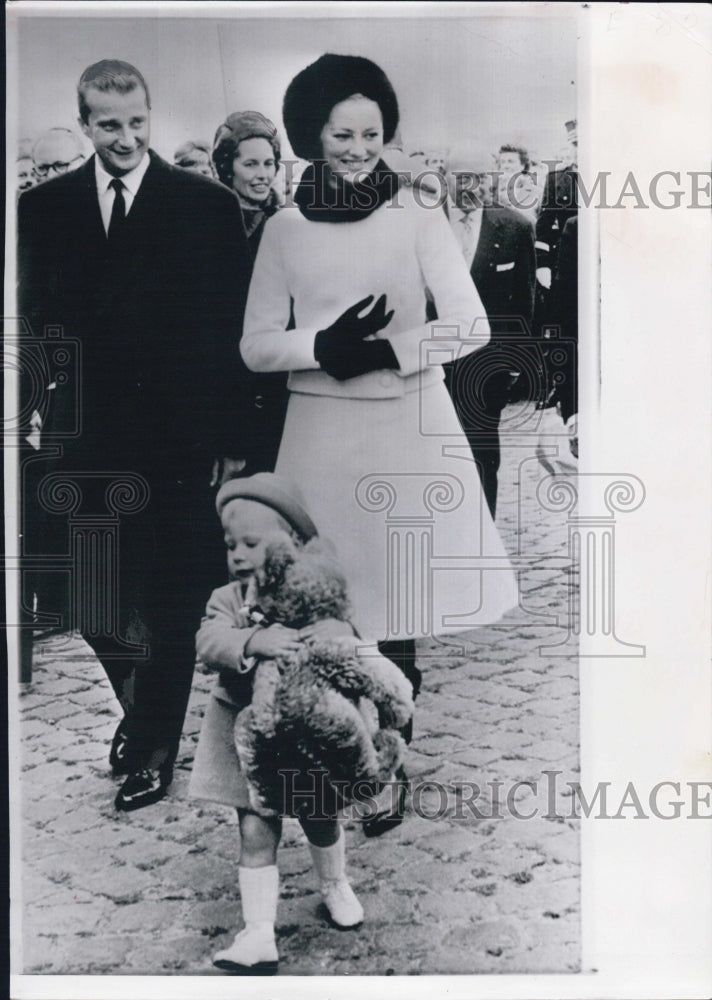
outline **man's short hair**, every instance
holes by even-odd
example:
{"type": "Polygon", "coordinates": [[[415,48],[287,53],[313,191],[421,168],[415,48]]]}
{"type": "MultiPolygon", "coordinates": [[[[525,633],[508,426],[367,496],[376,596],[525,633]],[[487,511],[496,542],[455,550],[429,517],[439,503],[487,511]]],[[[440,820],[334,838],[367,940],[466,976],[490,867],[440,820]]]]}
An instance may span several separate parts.
{"type": "Polygon", "coordinates": [[[145,80],[140,71],[130,64],[119,60],[101,60],[85,69],[80,79],[77,90],[78,96],[79,112],[82,122],[87,123],[90,110],[86,100],[86,93],[89,87],[103,92],[113,91],[123,94],[129,93],[139,86],[145,91],[147,108],[151,107],[148,87],[145,80]]]}
{"type": "Polygon", "coordinates": [[[74,131],[65,127],[52,127],[41,134],[34,143],[31,154],[33,160],[37,165],[38,161],[37,152],[42,145],[53,140],[62,140],[74,146],[76,150],[74,159],[84,155],[84,147],[80,138],[74,131]]]}

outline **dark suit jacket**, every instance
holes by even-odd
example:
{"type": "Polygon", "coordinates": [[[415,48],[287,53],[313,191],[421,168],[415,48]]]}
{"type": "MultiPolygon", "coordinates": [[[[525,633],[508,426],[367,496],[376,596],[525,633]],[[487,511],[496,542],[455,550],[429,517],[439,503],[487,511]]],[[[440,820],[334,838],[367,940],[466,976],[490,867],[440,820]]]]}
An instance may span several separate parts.
{"type": "MultiPolygon", "coordinates": [[[[103,227],[97,198],[94,156],[78,170],[24,193],[18,203],[19,265],[19,306],[37,340],[49,324],[62,326],[64,338],[78,343],[79,362],[54,391],[48,430],[61,436],[75,425],[78,405],[81,435],[63,442],[65,468],[130,469],[154,475],[157,469],[195,471],[220,454],[230,454],[235,427],[229,403],[231,379],[241,364],[238,347],[249,276],[249,263],[237,199],[221,185],[173,167],[151,152],[150,163],[118,239],[110,245],[103,227]]],[[[51,351],[48,347],[49,368],[55,378],[51,351]]]]}
{"type": "Polygon", "coordinates": [[[501,206],[484,207],[479,239],[470,273],[481,298],[491,326],[491,342],[496,343],[500,334],[517,333],[522,329],[526,336],[531,330],[534,302],[535,272],[534,236],[532,224],[514,210],[501,206]]]}
{"type": "MultiPolygon", "coordinates": [[[[484,207],[479,238],[470,272],[487,314],[491,329],[491,344],[495,345],[504,333],[530,335],[534,303],[535,277],[534,233],[532,225],[514,210],[501,206],[484,207]]],[[[427,316],[429,320],[437,318],[433,304],[429,302],[427,316]]]]}
{"type": "Polygon", "coordinates": [[[549,304],[549,321],[560,329],[559,353],[563,354],[564,360],[559,367],[562,379],[555,387],[551,401],[560,403],[562,417],[565,422],[578,410],[577,391],[578,305],[578,236],[577,217],[573,216],[565,223],[559,243],[557,266],[553,276],[549,304]]]}
{"type": "Polygon", "coordinates": [[[559,243],[566,221],[577,214],[577,172],[571,166],[563,169],[550,172],[547,177],[540,213],[536,226],[536,246],[537,268],[547,267],[552,269],[552,274],[556,267],[559,243]]]}

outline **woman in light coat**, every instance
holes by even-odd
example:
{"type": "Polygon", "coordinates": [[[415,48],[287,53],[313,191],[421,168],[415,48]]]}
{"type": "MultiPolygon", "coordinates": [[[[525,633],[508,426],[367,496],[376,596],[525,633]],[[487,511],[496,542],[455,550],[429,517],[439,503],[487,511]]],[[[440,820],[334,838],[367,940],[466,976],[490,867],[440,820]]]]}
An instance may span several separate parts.
{"type": "Polygon", "coordinates": [[[397,97],[383,71],[365,58],[327,54],[298,74],[287,89],[282,114],[293,153],[311,161],[293,201],[266,223],[249,292],[241,349],[247,367],[260,372],[289,371],[290,399],[276,470],[299,484],[324,536],[333,540],[350,586],[353,622],[362,637],[375,642],[410,678],[416,695],[421,679],[415,664],[415,638],[458,633],[494,621],[517,603],[517,585],[483,497],[478,475],[444,382],[442,363],[483,347],[490,337],[485,311],[442,211],[419,204],[417,191],[403,185],[381,159],[382,147],[393,137],[398,123],[397,97]],[[438,322],[426,323],[426,288],[437,306],[438,322]],[[295,328],[287,330],[292,308],[295,328]]]}

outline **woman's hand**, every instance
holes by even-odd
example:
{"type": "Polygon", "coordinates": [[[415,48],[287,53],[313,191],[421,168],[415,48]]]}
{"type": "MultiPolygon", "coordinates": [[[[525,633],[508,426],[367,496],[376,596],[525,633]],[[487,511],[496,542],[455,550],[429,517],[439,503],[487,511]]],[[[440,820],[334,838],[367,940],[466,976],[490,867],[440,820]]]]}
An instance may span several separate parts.
{"type": "Polygon", "coordinates": [[[352,627],[349,623],[333,618],[328,618],[316,622],[307,626],[299,631],[299,636],[302,641],[320,641],[325,639],[338,638],[346,636],[351,637],[355,634],[352,627]]]}
{"type": "Polygon", "coordinates": [[[345,311],[330,327],[316,333],[314,345],[314,355],[321,368],[333,377],[341,381],[372,371],[386,368],[397,369],[399,365],[389,341],[384,339],[374,340],[365,339],[373,336],[389,324],[394,314],[393,310],[386,312],[386,295],[380,296],[370,312],[363,316],[358,314],[374,300],[371,294],[345,311]]]}
{"type": "Polygon", "coordinates": [[[387,326],[392,318],[394,311],[386,312],[386,295],[382,294],[378,299],[370,312],[363,316],[358,315],[373,301],[374,295],[369,295],[348,309],[330,326],[320,333],[325,338],[336,339],[363,338],[374,335],[387,326]]]}
{"type": "Polygon", "coordinates": [[[272,659],[279,656],[285,656],[296,651],[300,646],[300,634],[298,630],[287,628],[278,622],[266,628],[256,630],[245,645],[244,656],[256,656],[267,659],[272,659]]]}

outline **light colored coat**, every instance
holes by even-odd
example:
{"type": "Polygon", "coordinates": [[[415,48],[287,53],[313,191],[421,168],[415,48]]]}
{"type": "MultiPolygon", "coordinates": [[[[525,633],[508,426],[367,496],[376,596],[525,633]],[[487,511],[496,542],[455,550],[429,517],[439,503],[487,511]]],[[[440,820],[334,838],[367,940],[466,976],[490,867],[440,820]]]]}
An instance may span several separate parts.
{"type": "Polygon", "coordinates": [[[367,641],[460,631],[496,620],[517,601],[516,583],[483,499],[477,472],[443,380],[442,364],[482,347],[489,341],[489,323],[443,210],[419,205],[412,190],[405,189],[362,220],[342,223],[308,221],[296,206],[286,207],[265,226],[249,292],[241,349],[246,365],[258,371],[289,370],[290,400],[276,470],[299,486],[321,535],[332,541],[349,584],[354,626],[367,641]],[[362,298],[383,294],[395,315],[379,336],[389,339],[400,366],[398,370],[379,370],[341,382],[321,371],[314,357],[314,336],[362,298]],[[412,518],[418,546],[425,546],[412,567],[405,552],[393,554],[389,517],[397,504],[398,518],[412,518]],[[435,574],[427,563],[430,557],[495,556],[503,568],[478,574],[440,566],[435,574]],[[390,510],[373,508],[370,481],[387,483],[379,495],[394,494],[390,510]],[[426,323],[426,289],[435,301],[439,320],[426,323]],[[445,509],[433,497],[462,497],[445,509]],[[292,302],[296,329],[286,330],[292,302]]]}
{"type": "Polygon", "coordinates": [[[404,189],[393,200],[358,222],[328,223],[308,221],[296,207],[286,208],[266,224],[248,296],[244,330],[240,346],[246,365],[256,371],[291,371],[288,388],[295,392],[356,398],[388,398],[401,396],[442,378],[440,367],[448,351],[460,357],[482,347],[490,340],[487,316],[441,209],[420,207],[412,190],[404,189]],[[315,333],[331,325],[347,308],[371,294],[376,298],[385,292],[388,309],[396,310],[390,325],[378,335],[390,340],[401,369],[394,371],[377,371],[340,382],[320,370],[313,353],[315,333]],[[425,323],[426,286],[439,306],[437,323],[425,323]],[[290,316],[290,301],[294,303],[295,328],[285,333],[290,316]],[[437,347],[437,355],[427,353],[437,347]]]}
{"type": "Polygon", "coordinates": [[[250,703],[248,678],[255,666],[255,657],[244,657],[244,649],[250,638],[260,626],[252,623],[248,617],[248,605],[253,602],[248,583],[248,593],[243,595],[243,589],[239,582],[232,582],[213,591],[208,601],[196,639],[196,651],[198,659],[207,667],[220,670],[213,692],[214,696],[227,703],[242,707],[250,703]]]}

